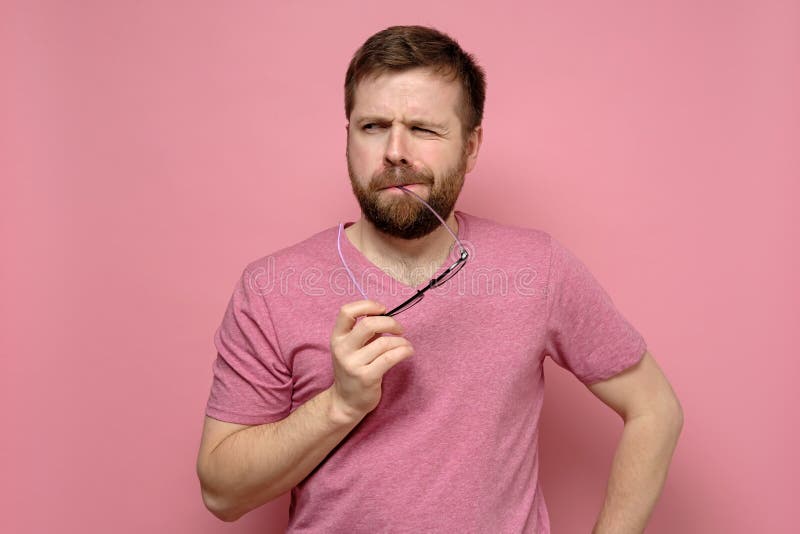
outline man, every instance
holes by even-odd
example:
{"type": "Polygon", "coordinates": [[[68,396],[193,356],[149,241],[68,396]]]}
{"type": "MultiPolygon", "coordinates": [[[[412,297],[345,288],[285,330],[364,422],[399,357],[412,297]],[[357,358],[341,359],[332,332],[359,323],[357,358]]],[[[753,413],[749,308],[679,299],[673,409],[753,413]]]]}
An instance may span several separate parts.
{"type": "Polygon", "coordinates": [[[475,165],[481,143],[485,84],[483,70],[449,37],[430,27],[391,27],[372,36],[354,55],[346,75],[347,161],[352,187],[363,212],[358,222],[327,228],[302,242],[250,263],[243,271],[214,340],[218,351],[197,466],[204,502],[217,517],[230,522],[291,489],[289,532],[386,532],[549,532],[549,520],[538,478],[538,423],[543,397],[543,360],[546,355],[575,374],[593,393],[623,417],[625,426],[613,464],[606,499],[593,531],[621,533],[642,531],[661,491],[682,424],[681,407],[638,332],[625,319],[583,264],[553,237],[543,231],[511,227],[453,209],[466,175],[475,165]]]}

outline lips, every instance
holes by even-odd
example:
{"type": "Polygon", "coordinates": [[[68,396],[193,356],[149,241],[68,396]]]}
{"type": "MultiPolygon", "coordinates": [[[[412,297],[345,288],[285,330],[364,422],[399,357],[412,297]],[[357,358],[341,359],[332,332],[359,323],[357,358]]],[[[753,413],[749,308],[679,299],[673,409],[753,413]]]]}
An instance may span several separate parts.
{"type": "Polygon", "coordinates": [[[394,188],[401,186],[405,187],[415,185],[426,185],[422,183],[406,183],[404,184],[399,184],[391,185],[380,189],[382,190],[394,188]]]}

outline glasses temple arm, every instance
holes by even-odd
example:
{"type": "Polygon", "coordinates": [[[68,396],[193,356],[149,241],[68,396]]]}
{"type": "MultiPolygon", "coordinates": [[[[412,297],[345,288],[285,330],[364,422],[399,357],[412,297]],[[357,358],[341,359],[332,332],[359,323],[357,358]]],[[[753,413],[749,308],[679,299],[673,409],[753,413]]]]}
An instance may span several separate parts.
{"type": "Polygon", "coordinates": [[[458,244],[458,245],[461,250],[465,250],[465,249],[459,239],[442,218],[428,203],[417,194],[412,191],[401,185],[399,185],[394,187],[396,187],[407,193],[409,193],[426,206],[437,218],[458,244]]]}

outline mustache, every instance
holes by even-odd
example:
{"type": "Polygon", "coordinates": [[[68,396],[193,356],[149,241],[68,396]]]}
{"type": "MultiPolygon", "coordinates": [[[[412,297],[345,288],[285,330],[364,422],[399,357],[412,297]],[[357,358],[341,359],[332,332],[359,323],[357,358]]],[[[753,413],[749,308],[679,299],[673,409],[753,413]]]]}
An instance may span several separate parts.
{"type": "Polygon", "coordinates": [[[422,171],[416,171],[408,167],[391,167],[386,169],[374,176],[370,183],[370,188],[374,191],[389,187],[419,183],[432,186],[434,181],[432,174],[422,171]]]}

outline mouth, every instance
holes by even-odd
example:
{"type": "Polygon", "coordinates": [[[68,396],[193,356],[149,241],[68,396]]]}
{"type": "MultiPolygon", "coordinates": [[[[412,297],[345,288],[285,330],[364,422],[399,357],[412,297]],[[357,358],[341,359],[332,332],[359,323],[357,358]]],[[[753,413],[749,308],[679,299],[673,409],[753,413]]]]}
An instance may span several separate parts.
{"type": "Polygon", "coordinates": [[[402,184],[394,185],[379,189],[381,191],[394,190],[399,192],[403,191],[399,188],[400,186],[411,189],[418,189],[423,187],[427,184],[419,183],[412,183],[408,184],[402,184]]]}

